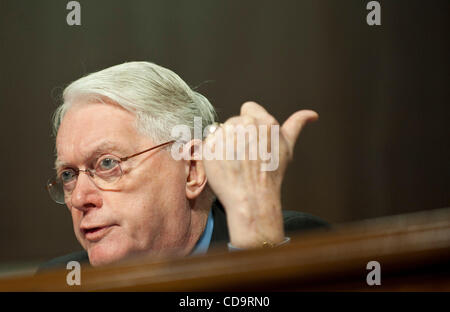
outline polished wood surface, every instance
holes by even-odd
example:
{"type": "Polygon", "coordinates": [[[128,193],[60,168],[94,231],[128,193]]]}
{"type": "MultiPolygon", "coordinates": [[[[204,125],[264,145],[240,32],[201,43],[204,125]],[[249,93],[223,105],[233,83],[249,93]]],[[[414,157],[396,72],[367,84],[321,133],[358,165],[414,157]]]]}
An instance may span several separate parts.
{"type": "Polygon", "coordinates": [[[81,286],[67,286],[66,279],[69,270],[56,271],[34,276],[24,276],[4,279],[0,280],[0,291],[249,291],[307,291],[311,290],[342,291],[352,290],[365,291],[450,291],[450,209],[440,209],[404,215],[391,216],[338,226],[329,231],[315,231],[293,237],[290,244],[272,249],[262,249],[228,253],[217,249],[203,256],[160,260],[136,260],[113,266],[98,268],[81,268],[81,286]],[[370,270],[366,269],[367,262],[377,260],[381,266],[381,286],[367,286],[366,277],[370,270]]]}

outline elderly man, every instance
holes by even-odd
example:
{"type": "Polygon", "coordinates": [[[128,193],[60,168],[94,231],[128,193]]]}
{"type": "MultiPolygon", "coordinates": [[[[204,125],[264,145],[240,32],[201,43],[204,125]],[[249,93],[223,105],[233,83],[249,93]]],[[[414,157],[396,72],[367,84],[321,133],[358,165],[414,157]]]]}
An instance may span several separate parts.
{"type": "MultiPolygon", "coordinates": [[[[203,125],[215,125],[215,110],[205,97],[191,89],[178,75],[167,69],[148,62],[128,62],[88,75],[70,84],[63,92],[63,103],[54,114],[57,157],[55,164],[56,176],[49,180],[47,187],[52,198],[60,204],[65,204],[71,213],[75,235],[85,251],[57,258],[43,265],[41,269],[63,266],[70,260],[89,261],[92,266],[99,266],[116,262],[134,256],[182,256],[204,253],[215,244],[221,242],[228,243],[228,249],[246,249],[266,246],[275,247],[290,241],[284,231],[308,229],[327,225],[319,219],[299,212],[282,212],[280,193],[283,176],[294,149],[294,145],[303,126],[319,117],[314,111],[304,110],[296,112],[278,129],[278,123],[263,107],[253,102],[243,103],[239,116],[232,117],[223,124],[209,128],[209,135],[181,142],[173,137],[173,129],[183,124],[193,134],[195,118],[200,118],[203,125]],[[231,137],[233,146],[239,145],[237,132],[232,131],[238,125],[253,126],[260,131],[262,125],[278,131],[263,143],[270,149],[271,140],[277,140],[276,150],[277,170],[262,170],[261,165],[266,161],[262,157],[229,159],[200,157],[202,148],[217,151],[218,145],[231,137]],[[173,157],[181,146],[183,157],[173,157]]],[[[249,156],[249,145],[253,141],[249,139],[244,145],[245,155],[249,156]]]]}

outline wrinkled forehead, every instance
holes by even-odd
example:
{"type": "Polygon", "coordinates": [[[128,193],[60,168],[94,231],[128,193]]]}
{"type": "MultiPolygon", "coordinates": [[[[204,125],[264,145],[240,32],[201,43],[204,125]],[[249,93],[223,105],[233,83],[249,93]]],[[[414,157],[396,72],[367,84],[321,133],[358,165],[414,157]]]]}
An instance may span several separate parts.
{"type": "Polygon", "coordinates": [[[63,118],[56,137],[57,164],[66,163],[77,163],[83,161],[93,154],[97,154],[101,152],[127,152],[134,145],[139,145],[143,139],[149,140],[138,133],[135,126],[135,115],[117,105],[113,105],[106,103],[99,103],[91,104],[77,103],[68,110],[63,118]]]}

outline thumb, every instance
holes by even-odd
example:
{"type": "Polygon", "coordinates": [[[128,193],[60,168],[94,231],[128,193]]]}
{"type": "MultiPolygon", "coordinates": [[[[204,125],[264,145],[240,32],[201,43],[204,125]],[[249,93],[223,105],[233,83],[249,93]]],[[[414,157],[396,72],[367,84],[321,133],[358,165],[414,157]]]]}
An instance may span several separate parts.
{"type": "Polygon", "coordinates": [[[292,155],[296,141],[302,129],[308,122],[312,122],[318,120],[319,115],[315,111],[309,110],[302,110],[296,112],[289,117],[283,124],[281,128],[281,131],[288,144],[291,155],[292,155]]]}

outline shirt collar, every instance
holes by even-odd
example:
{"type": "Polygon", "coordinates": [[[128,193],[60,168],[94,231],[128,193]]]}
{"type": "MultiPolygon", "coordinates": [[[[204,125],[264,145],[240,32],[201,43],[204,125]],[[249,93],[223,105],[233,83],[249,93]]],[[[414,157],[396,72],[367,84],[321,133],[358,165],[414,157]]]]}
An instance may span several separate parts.
{"type": "Polygon", "coordinates": [[[209,213],[205,229],[204,230],[193,250],[190,255],[195,255],[202,254],[206,253],[209,247],[211,240],[213,230],[214,226],[214,218],[212,212],[212,208],[209,213]]]}

